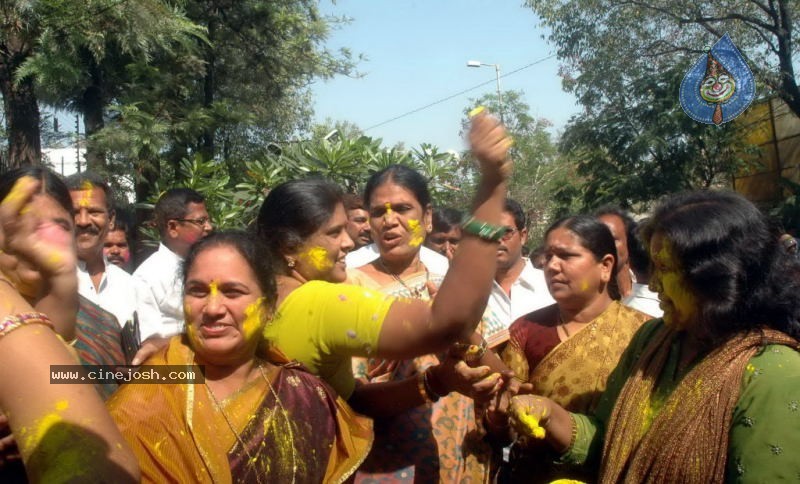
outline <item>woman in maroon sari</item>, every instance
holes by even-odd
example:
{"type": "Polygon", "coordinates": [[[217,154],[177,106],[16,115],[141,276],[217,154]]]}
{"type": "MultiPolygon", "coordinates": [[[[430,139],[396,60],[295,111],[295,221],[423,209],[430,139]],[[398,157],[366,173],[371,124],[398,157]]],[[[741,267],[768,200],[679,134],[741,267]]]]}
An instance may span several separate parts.
{"type": "Polygon", "coordinates": [[[340,482],[346,479],[366,457],[372,439],[371,422],[355,413],[322,381],[293,364],[275,350],[258,350],[262,332],[276,298],[274,272],[257,241],[242,233],[221,232],[210,236],[195,245],[186,260],[184,307],[188,334],[174,337],[167,346],[148,360],[149,365],[202,365],[206,383],[131,384],[123,386],[108,403],[112,415],[137,456],[146,482],[340,482]]]}

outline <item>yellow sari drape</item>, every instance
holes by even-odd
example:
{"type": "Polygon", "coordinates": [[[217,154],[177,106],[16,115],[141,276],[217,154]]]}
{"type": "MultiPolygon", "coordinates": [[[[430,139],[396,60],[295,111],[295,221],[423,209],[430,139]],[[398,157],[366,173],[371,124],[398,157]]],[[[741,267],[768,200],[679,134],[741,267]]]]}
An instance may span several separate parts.
{"type": "MultiPolygon", "coordinates": [[[[344,482],[365,459],[372,442],[372,428],[370,420],[355,413],[325,385],[307,373],[275,366],[265,370],[266,378],[257,378],[217,405],[204,384],[130,384],[122,386],[107,403],[112,416],[136,455],[142,472],[143,482],[168,482],[230,483],[238,479],[232,475],[232,457],[245,462],[242,468],[258,482],[268,482],[275,476],[297,476],[298,482],[302,482],[303,476],[322,475],[319,466],[324,466],[324,482],[344,482]],[[322,409],[314,415],[296,415],[290,405],[263,405],[281,391],[296,394],[322,409]],[[327,423],[326,428],[334,428],[328,455],[308,455],[317,422],[327,423]],[[251,446],[253,423],[263,425],[263,437],[257,446],[251,446]],[[297,441],[289,441],[291,434],[297,441]]],[[[171,340],[168,347],[148,360],[147,365],[193,365],[193,352],[178,336],[171,340]]],[[[269,360],[279,363],[286,360],[274,353],[269,360]]]]}
{"type": "Polygon", "coordinates": [[[534,369],[528,370],[527,361],[518,344],[510,344],[506,351],[510,353],[503,358],[519,378],[532,383],[536,394],[546,396],[571,412],[591,413],[605,388],[607,379],[634,334],[643,323],[651,318],[643,313],[622,305],[617,301],[612,301],[606,310],[567,340],[560,343],[548,353],[534,369]]]}

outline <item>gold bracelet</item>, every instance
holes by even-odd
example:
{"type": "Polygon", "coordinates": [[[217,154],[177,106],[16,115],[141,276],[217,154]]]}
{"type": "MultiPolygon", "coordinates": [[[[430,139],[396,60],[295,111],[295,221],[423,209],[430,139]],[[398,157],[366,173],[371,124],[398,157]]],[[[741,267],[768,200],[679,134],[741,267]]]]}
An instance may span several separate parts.
{"type": "Polygon", "coordinates": [[[426,404],[434,403],[434,400],[430,396],[427,391],[425,383],[426,375],[426,371],[422,371],[424,372],[419,373],[417,377],[417,385],[420,396],[421,396],[426,404]]]}
{"type": "Polygon", "coordinates": [[[573,414],[571,412],[569,413],[571,424],[571,439],[569,444],[567,448],[567,450],[571,450],[573,447],[575,443],[577,436],[577,425],[574,418],[573,414]]]}
{"type": "Polygon", "coordinates": [[[4,337],[22,326],[30,324],[39,324],[47,326],[55,332],[54,326],[50,320],[45,314],[37,312],[29,312],[12,315],[8,315],[1,320],[0,321],[0,338],[4,337]]]}

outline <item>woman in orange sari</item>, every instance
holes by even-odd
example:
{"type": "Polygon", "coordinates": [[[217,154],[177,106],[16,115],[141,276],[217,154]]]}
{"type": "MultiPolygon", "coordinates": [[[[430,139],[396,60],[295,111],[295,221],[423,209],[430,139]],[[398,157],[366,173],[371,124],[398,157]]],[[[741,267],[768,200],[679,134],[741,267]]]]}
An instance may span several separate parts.
{"type": "MultiPolygon", "coordinates": [[[[501,357],[521,381],[530,383],[535,393],[548,396],[573,412],[592,412],[605,387],[606,379],[636,331],[650,316],[620,304],[616,281],[616,251],[613,238],[607,227],[595,217],[580,215],[559,220],[549,227],[545,235],[545,278],[556,304],[537,310],[517,320],[510,328],[510,340],[501,357]]],[[[547,449],[532,442],[519,441],[513,447],[509,464],[503,472],[504,481],[545,482],[571,474],[568,469],[544,466],[541,453],[547,449]]],[[[490,426],[504,428],[508,423],[502,415],[489,415],[490,426]]]]}
{"type": "Polygon", "coordinates": [[[166,384],[130,384],[122,386],[108,403],[111,413],[139,460],[145,482],[342,482],[350,476],[366,456],[372,441],[371,421],[352,412],[328,385],[295,364],[291,364],[275,349],[258,350],[263,329],[276,299],[276,287],[273,269],[264,249],[253,237],[242,233],[222,232],[207,237],[193,247],[185,262],[185,287],[184,306],[188,334],[173,337],[168,345],[148,360],[147,365],[177,365],[176,369],[203,366],[204,382],[170,382],[166,384]]]}

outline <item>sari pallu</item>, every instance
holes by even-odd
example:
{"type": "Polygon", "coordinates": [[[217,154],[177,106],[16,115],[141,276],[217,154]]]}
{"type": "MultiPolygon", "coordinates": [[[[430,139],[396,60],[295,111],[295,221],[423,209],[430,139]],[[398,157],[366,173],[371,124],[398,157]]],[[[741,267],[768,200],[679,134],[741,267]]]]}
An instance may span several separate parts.
{"type": "MultiPolygon", "coordinates": [[[[511,338],[502,358],[519,379],[533,384],[533,393],[547,397],[571,412],[592,414],[605,389],[608,377],[638,329],[650,316],[612,301],[604,311],[567,340],[559,343],[546,354],[533,369],[529,368],[526,346],[527,340],[536,336],[534,332],[550,328],[554,331],[559,324],[557,305],[544,308],[519,319],[511,328],[511,338]]],[[[514,445],[510,464],[503,474],[512,482],[548,482],[557,478],[573,477],[582,480],[589,478],[583,471],[553,464],[557,457],[546,444],[537,441],[514,445]]]]}
{"type": "MultiPolygon", "coordinates": [[[[223,401],[216,402],[204,384],[129,384],[122,387],[107,403],[112,416],[137,456],[144,482],[342,482],[350,476],[365,458],[371,444],[371,425],[369,420],[354,413],[321,380],[290,365],[264,369],[263,373],[223,401]]],[[[171,340],[169,346],[147,361],[151,365],[193,365],[193,353],[178,335],[171,340]]]]}

